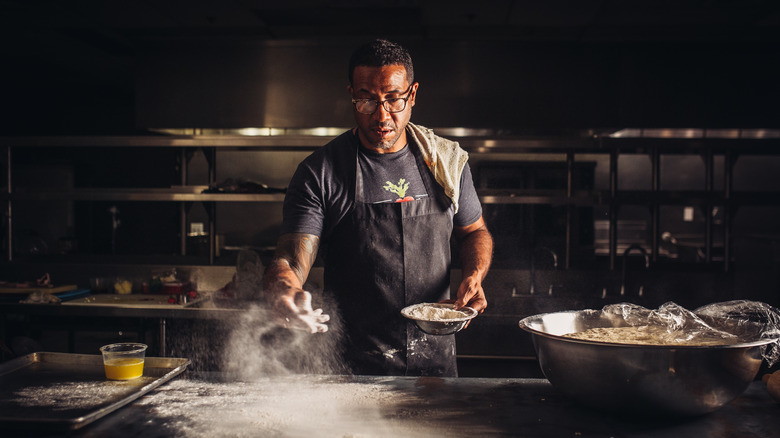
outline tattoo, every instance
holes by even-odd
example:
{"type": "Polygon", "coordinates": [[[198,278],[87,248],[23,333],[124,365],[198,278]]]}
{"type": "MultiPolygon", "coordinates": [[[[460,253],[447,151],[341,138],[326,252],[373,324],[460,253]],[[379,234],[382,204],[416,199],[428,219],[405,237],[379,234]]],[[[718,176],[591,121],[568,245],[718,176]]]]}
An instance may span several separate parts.
{"type": "Polygon", "coordinates": [[[314,248],[317,243],[316,241],[316,237],[309,235],[305,235],[301,237],[299,244],[299,254],[303,255],[308,254],[311,262],[313,262],[315,252],[314,248]]]}
{"type": "Polygon", "coordinates": [[[285,260],[289,265],[301,282],[302,285],[308,276],[309,272],[315,261],[319,245],[319,237],[310,234],[292,233],[280,236],[276,250],[275,258],[285,260]]]}

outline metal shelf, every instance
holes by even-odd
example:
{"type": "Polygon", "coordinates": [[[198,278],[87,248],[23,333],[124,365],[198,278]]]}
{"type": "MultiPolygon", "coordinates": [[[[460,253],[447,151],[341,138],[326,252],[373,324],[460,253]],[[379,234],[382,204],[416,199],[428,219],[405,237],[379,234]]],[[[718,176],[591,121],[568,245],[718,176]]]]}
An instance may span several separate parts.
{"type": "Polygon", "coordinates": [[[612,202],[622,205],[697,205],[708,204],[717,205],[728,204],[735,207],[746,205],[764,206],[780,204],[780,192],[739,192],[733,193],[727,198],[723,193],[702,191],[625,191],[617,193],[613,198],[608,191],[588,191],[578,192],[570,197],[566,195],[566,190],[554,191],[526,191],[513,193],[489,191],[481,188],[478,192],[480,200],[484,204],[543,204],[585,206],[608,205],[612,202]]]}
{"type": "MultiPolygon", "coordinates": [[[[619,192],[614,198],[610,197],[609,191],[587,191],[567,196],[565,190],[555,191],[544,190],[534,191],[510,192],[479,189],[478,193],[481,204],[494,204],[563,205],[584,206],[607,205],[613,201],[622,205],[695,205],[708,203],[716,205],[728,203],[733,206],[748,205],[780,205],[780,192],[746,192],[734,193],[728,199],[721,193],[710,193],[703,191],[664,191],[660,192],[642,191],[619,192]]],[[[16,201],[47,201],[52,199],[76,201],[179,202],[211,202],[222,203],[226,202],[249,203],[280,203],[284,201],[284,194],[280,193],[269,194],[251,193],[183,193],[168,189],[81,189],[62,191],[51,190],[19,191],[12,194],[0,194],[0,199],[16,201]]]]}
{"type": "Polygon", "coordinates": [[[514,191],[482,189],[477,189],[478,196],[482,204],[525,204],[548,205],[566,205],[587,206],[604,204],[608,202],[604,195],[608,196],[608,192],[590,191],[579,192],[571,196],[567,196],[566,190],[534,190],[514,191]]]}
{"type": "MultiPolygon", "coordinates": [[[[662,154],[699,153],[708,149],[718,152],[730,150],[736,153],[765,154],[777,154],[780,143],[780,138],[740,137],[698,137],[694,138],[636,137],[612,137],[595,133],[586,133],[579,136],[558,137],[500,136],[468,136],[448,135],[447,129],[442,129],[443,135],[458,142],[465,150],[475,153],[511,153],[546,152],[608,153],[611,149],[619,148],[621,153],[646,153],[656,147],[662,154]]],[[[266,149],[275,151],[312,150],[319,148],[333,139],[337,135],[231,135],[152,135],[126,136],[56,136],[0,137],[0,147],[54,147],[58,148],[87,147],[144,147],[266,149]]]]}
{"type": "Polygon", "coordinates": [[[0,147],[61,147],[65,148],[80,147],[162,147],[185,148],[262,148],[274,150],[313,150],[332,140],[335,136],[315,136],[293,135],[265,136],[215,135],[198,135],[196,136],[78,136],[26,137],[0,137],[0,147]]]}
{"type": "Polygon", "coordinates": [[[62,191],[43,190],[29,191],[18,191],[11,194],[6,194],[5,197],[14,201],[28,200],[43,201],[54,199],[80,201],[132,201],[169,202],[282,202],[285,194],[277,193],[270,194],[252,193],[187,193],[171,189],[156,189],[140,188],[138,189],[78,189],[62,191]]]}
{"type": "MultiPolygon", "coordinates": [[[[747,205],[780,205],[780,192],[736,192],[732,191],[733,167],[738,156],[745,154],[780,155],[780,133],[775,131],[748,133],[739,130],[719,134],[705,130],[668,134],[663,130],[656,132],[649,130],[623,137],[604,132],[588,131],[566,137],[538,137],[503,135],[477,135],[455,131],[441,130],[441,134],[459,142],[462,147],[471,153],[490,153],[527,154],[552,153],[565,155],[567,187],[556,190],[507,191],[478,189],[478,195],[483,204],[559,205],[567,207],[567,230],[564,268],[569,268],[572,249],[571,239],[573,207],[582,206],[608,206],[610,227],[610,268],[614,269],[617,254],[616,239],[617,213],[621,205],[647,205],[651,210],[653,239],[651,253],[654,261],[658,254],[659,207],[666,205],[699,205],[705,210],[722,205],[727,207],[723,225],[725,247],[724,270],[728,272],[731,249],[729,244],[731,217],[736,207],[747,205]],[[660,180],[660,156],[669,154],[699,154],[705,157],[705,190],[687,191],[662,190],[660,180]],[[609,188],[605,190],[577,190],[573,177],[577,154],[603,154],[609,156],[609,188]],[[651,156],[652,189],[639,191],[620,190],[617,183],[618,157],[622,154],[646,154],[651,156]],[[724,185],[722,189],[713,188],[714,155],[724,155],[724,185]]],[[[180,202],[182,238],[180,252],[186,255],[186,202],[202,202],[207,204],[210,263],[214,262],[213,258],[216,215],[216,203],[282,202],[285,195],[278,193],[205,193],[192,187],[150,188],[92,188],[61,190],[29,190],[11,187],[12,149],[45,147],[62,148],[178,148],[181,156],[180,163],[186,163],[189,148],[203,150],[209,166],[208,185],[216,184],[216,151],[220,149],[284,151],[308,151],[317,149],[345,130],[332,128],[327,130],[289,131],[272,135],[242,135],[199,132],[195,135],[86,136],[28,137],[0,137],[0,146],[6,149],[7,184],[5,193],[0,195],[6,204],[9,249],[11,239],[12,203],[16,201],[46,201],[51,199],[81,201],[180,202]]],[[[705,236],[707,255],[712,248],[713,234],[712,218],[707,214],[705,236]]],[[[187,184],[187,168],[185,164],[180,170],[180,184],[187,184]]],[[[13,259],[9,250],[8,259],[13,259]]]]}

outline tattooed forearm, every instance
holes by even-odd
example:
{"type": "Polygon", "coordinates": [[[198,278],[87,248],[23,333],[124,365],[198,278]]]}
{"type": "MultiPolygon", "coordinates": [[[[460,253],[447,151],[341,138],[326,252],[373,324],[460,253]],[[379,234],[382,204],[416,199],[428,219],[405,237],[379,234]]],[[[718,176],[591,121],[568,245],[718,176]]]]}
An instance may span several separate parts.
{"type": "Polygon", "coordinates": [[[317,253],[319,246],[319,237],[310,234],[292,233],[282,235],[278,241],[275,256],[275,261],[280,259],[285,260],[303,285],[316,258],[317,253]]]}

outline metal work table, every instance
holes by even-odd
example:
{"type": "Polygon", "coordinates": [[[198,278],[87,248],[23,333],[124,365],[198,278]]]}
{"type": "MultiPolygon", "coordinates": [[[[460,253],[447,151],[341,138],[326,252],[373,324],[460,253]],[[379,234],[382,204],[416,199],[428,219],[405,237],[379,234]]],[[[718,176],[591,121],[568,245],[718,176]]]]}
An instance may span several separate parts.
{"type": "Polygon", "coordinates": [[[104,418],[73,433],[74,437],[99,437],[110,436],[120,438],[163,436],[210,437],[219,436],[268,436],[291,437],[327,436],[393,436],[416,437],[442,436],[596,437],[702,437],[715,438],[738,437],[775,437],[780,429],[780,405],[771,399],[761,381],[754,381],[742,396],[719,410],[703,416],[683,419],[655,418],[635,418],[599,412],[577,405],[557,392],[546,379],[527,379],[302,376],[266,377],[248,382],[228,382],[210,378],[203,379],[186,374],[104,418]]]}

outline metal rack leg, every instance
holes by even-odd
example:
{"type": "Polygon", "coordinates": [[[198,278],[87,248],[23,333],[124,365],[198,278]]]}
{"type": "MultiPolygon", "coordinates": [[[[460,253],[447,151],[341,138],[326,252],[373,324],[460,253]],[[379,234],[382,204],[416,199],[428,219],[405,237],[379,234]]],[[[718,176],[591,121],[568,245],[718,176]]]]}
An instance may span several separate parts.
{"type": "Polygon", "coordinates": [[[159,353],[161,357],[167,357],[166,344],[166,318],[159,318],[159,353]]]}

